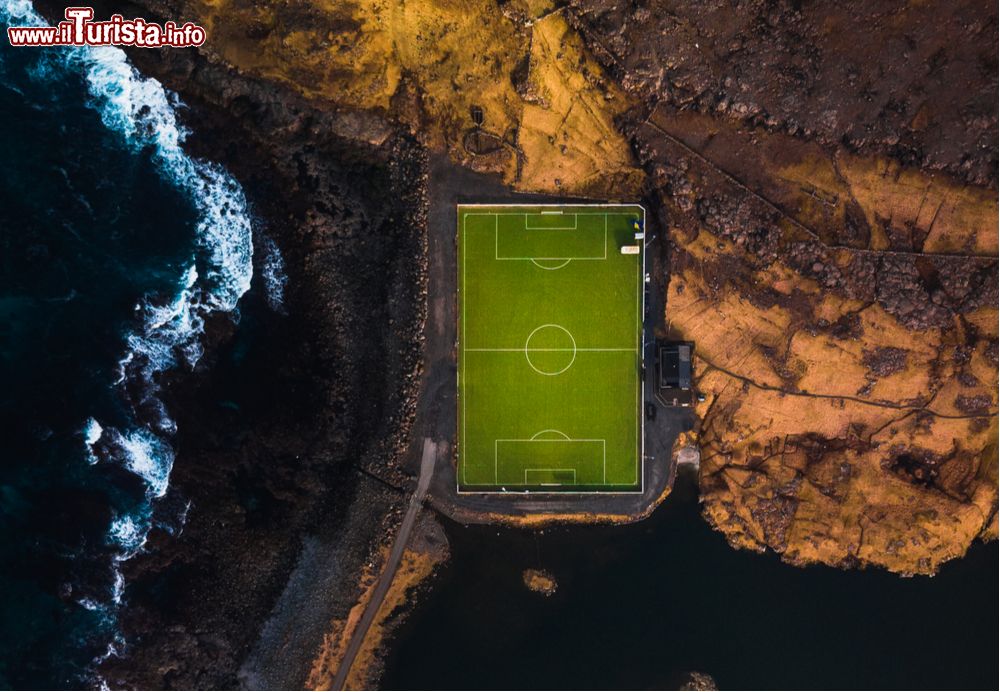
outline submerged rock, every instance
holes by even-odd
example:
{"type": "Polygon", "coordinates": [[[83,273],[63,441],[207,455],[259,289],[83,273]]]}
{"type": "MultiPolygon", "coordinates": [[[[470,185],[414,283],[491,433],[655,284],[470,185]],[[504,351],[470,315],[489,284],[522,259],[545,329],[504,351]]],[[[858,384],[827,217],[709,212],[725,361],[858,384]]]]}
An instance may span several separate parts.
{"type": "Polygon", "coordinates": [[[545,570],[537,569],[526,569],[523,574],[523,580],[526,587],[531,590],[546,596],[552,596],[556,591],[558,585],[553,575],[545,570]]]}
{"type": "Polygon", "coordinates": [[[680,686],[679,690],[719,690],[716,682],[712,676],[702,672],[693,671],[688,674],[686,681],[680,686]]]}

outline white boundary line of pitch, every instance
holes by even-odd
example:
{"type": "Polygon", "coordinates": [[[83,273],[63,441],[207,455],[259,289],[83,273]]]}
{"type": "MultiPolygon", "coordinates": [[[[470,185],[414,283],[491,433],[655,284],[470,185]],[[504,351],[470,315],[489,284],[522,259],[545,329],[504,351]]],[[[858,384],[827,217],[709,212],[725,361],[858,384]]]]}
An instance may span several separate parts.
{"type": "MultiPolygon", "coordinates": [[[[642,329],[645,306],[644,288],[646,253],[643,246],[638,283],[637,303],[641,304],[641,310],[637,315],[637,322],[640,328],[637,337],[640,366],[639,378],[640,384],[637,411],[638,420],[637,433],[640,442],[638,475],[639,489],[590,491],[562,490],[552,492],[559,495],[640,495],[645,492],[645,480],[644,427],[645,419],[641,404],[644,399],[645,383],[642,372],[645,363],[642,348],[642,329]]],[[[460,289],[462,304],[462,341],[465,342],[466,306],[464,297],[466,273],[465,251],[466,247],[466,218],[473,215],[488,216],[516,216],[524,213],[484,212],[464,212],[460,218],[462,237],[461,257],[462,271],[462,284],[460,289]]],[[[501,491],[489,489],[479,490],[463,490],[456,477],[456,495],[502,495],[506,496],[529,495],[543,495],[545,491],[531,491],[525,490],[501,491]]],[[[575,205],[559,204],[456,204],[456,214],[459,207],[482,208],[522,208],[528,205],[535,208],[552,207],[571,207],[575,205]]],[[[611,209],[639,208],[642,213],[642,228],[646,230],[646,209],[640,204],[619,204],[580,205],[575,208],[585,207],[611,209]]],[[[463,400],[462,417],[462,441],[465,441],[466,419],[465,396],[463,400]]],[[[607,212],[572,212],[577,215],[603,215],[607,224],[607,212]]],[[[462,358],[461,380],[465,381],[465,359],[462,358]]],[[[606,487],[625,486],[619,483],[604,483],[606,487]]],[[[560,211],[542,211],[538,213],[563,213],[560,211]]],[[[463,465],[463,483],[467,482],[463,465]]],[[[462,446],[460,441],[458,452],[460,455],[462,446]]],[[[460,397],[462,387],[457,387],[460,397]]],[[[463,351],[474,351],[463,347],[463,351]]],[[[635,349],[622,349],[630,351],[635,349]]]]}

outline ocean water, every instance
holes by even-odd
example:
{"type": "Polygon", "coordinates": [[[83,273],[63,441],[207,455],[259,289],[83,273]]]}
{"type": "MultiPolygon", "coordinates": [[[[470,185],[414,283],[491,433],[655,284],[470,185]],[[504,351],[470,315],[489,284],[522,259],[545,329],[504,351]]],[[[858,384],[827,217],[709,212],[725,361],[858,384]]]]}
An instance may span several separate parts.
{"type": "MultiPolygon", "coordinates": [[[[201,337],[207,316],[223,312],[238,320],[240,298],[248,291],[253,273],[253,230],[242,188],[222,167],[187,157],[182,148],[185,133],[176,116],[183,105],[157,82],[140,76],[114,48],[13,48],[0,39],[0,321],[0,410],[3,445],[0,454],[0,687],[69,687],[101,683],[92,676],[93,663],[126,647],[116,625],[124,588],[120,565],[141,550],[151,526],[181,532],[188,504],[170,488],[176,426],[160,395],[163,373],[194,369],[202,355],[201,337]]],[[[271,308],[281,311],[284,280],[280,253],[266,237],[264,282],[271,308]]],[[[0,25],[40,23],[29,1],[0,0],[0,25]]]]}
{"type": "Polygon", "coordinates": [[[701,518],[695,479],[681,477],[671,495],[647,520],[627,526],[560,527],[536,531],[445,523],[452,554],[393,638],[381,689],[677,689],[691,671],[711,674],[721,689],[997,689],[998,545],[976,543],[965,557],[945,564],[937,576],[904,578],[879,570],[840,570],[823,566],[795,567],[782,563],[776,555],[735,550],[701,518]],[[526,568],[547,568],[559,584],[551,598],[529,591],[521,581],[526,568]]]}

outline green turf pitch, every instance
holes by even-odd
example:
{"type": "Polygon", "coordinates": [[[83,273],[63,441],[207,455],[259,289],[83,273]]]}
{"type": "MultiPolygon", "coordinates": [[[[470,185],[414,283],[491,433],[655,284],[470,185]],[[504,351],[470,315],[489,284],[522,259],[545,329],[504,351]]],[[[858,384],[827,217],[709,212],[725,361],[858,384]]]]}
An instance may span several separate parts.
{"type": "Polygon", "coordinates": [[[644,228],[644,210],[634,205],[543,206],[498,206],[458,205],[459,416],[458,485],[461,492],[543,491],[586,492],[625,492],[642,490],[641,354],[643,294],[643,256],[621,254],[622,245],[644,245],[635,238],[635,223],[644,228]]]}

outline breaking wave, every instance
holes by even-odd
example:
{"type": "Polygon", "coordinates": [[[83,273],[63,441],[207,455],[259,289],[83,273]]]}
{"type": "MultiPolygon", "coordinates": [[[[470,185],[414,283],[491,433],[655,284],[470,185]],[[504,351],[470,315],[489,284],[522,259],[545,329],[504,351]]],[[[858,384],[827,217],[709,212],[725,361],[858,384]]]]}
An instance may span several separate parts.
{"type": "MultiPolygon", "coordinates": [[[[112,47],[65,47],[41,50],[31,76],[43,81],[67,71],[84,76],[89,97],[88,105],[98,113],[103,124],[137,152],[149,152],[159,174],[183,192],[197,212],[191,261],[177,268],[172,295],[146,295],[135,307],[135,318],[124,337],[125,348],[114,385],[131,413],[126,424],[89,418],[81,423],[80,436],[89,464],[119,464],[143,481],[145,500],[114,509],[106,540],[113,547],[114,563],[106,601],[98,602],[92,595],[78,602],[86,609],[106,611],[112,618],[125,586],[119,563],[140,552],[154,523],[154,502],[167,494],[174,457],[172,440],[177,428],[160,397],[160,374],[181,368],[194,368],[203,354],[202,338],[207,318],[213,313],[233,313],[251,284],[253,246],[250,218],[242,187],[221,166],[190,158],[181,147],[188,133],[177,120],[177,110],[184,105],[157,81],[143,76],[130,65],[123,51],[112,47]]],[[[0,0],[0,20],[7,24],[45,25],[28,0],[0,0]]],[[[268,256],[267,291],[280,305],[283,282],[279,254],[268,256]]],[[[109,647],[107,656],[121,650],[122,642],[116,639],[109,647]]]]}

